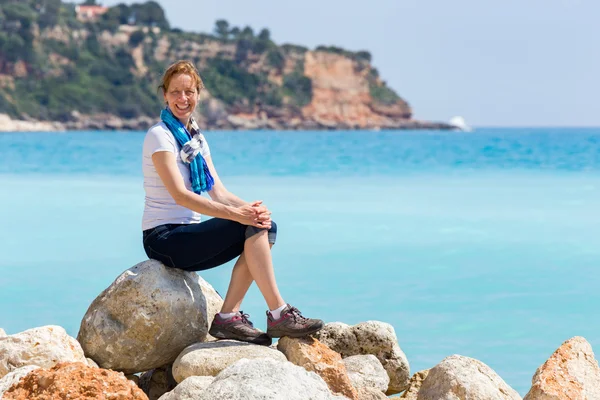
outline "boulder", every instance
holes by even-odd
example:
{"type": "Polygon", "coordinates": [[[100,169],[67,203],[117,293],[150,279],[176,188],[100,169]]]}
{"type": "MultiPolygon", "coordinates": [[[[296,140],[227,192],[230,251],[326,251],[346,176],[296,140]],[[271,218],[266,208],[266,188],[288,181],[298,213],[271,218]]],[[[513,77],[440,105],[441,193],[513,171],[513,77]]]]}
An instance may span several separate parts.
{"type": "MultiPolygon", "coordinates": [[[[219,293],[206,281],[201,278],[198,281],[206,300],[206,309],[207,325],[209,329],[215,316],[221,309],[223,304],[223,300],[219,293]]],[[[207,333],[205,341],[213,341],[218,340],[207,333]]]]}
{"type": "Polygon", "coordinates": [[[2,399],[4,392],[8,390],[10,387],[19,382],[19,380],[28,374],[32,371],[39,368],[38,366],[29,365],[14,370],[3,377],[0,381],[0,399],[2,399]]]}
{"type": "Polygon", "coordinates": [[[315,339],[311,338],[296,338],[282,337],[278,342],[277,348],[284,354],[289,361],[309,371],[314,371],[325,381],[332,392],[341,394],[351,399],[358,399],[358,394],[356,390],[352,385],[344,364],[340,355],[315,339]]]}
{"type": "Polygon", "coordinates": [[[201,399],[201,392],[203,391],[213,382],[215,378],[211,376],[191,376],[182,381],[176,388],[160,397],[159,400],[194,400],[201,399]]]}
{"type": "Polygon", "coordinates": [[[122,373],[88,366],[84,363],[79,362],[75,363],[60,363],[49,369],[37,369],[30,372],[23,378],[4,393],[3,400],[60,400],[67,399],[90,400],[102,399],[121,400],[147,400],[146,395],[132,382],[126,379],[122,373]]]}
{"type": "Polygon", "coordinates": [[[416,373],[412,376],[409,382],[408,387],[405,391],[400,398],[407,400],[417,400],[419,391],[424,381],[427,377],[429,372],[429,369],[423,370],[416,373]]]}
{"type": "Polygon", "coordinates": [[[287,361],[284,355],[280,352],[267,347],[248,343],[231,340],[221,340],[216,342],[200,343],[193,344],[182,351],[173,364],[172,370],[174,378],[177,382],[181,382],[185,379],[191,376],[215,376],[228,367],[243,358],[249,359],[266,358],[282,361],[287,361]]]}
{"type": "Polygon", "coordinates": [[[370,387],[362,387],[357,390],[358,394],[358,398],[361,400],[388,400],[388,397],[382,392],[377,389],[370,387]]]}
{"type": "Polygon", "coordinates": [[[209,386],[202,392],[202,396],[197,398],[204,400],[247,400],[251,399],[270,400],[317,400],[344,399],[344,396],[337,396],[331,393],[326,383],[316,373],[307,371],[303,368],[286,361],[280,361],[264,359],[242,359],[221,372],[209,386]]]}
{"type": "Polygon", "coordinates": [[[600,370],[591,346],[584,337],[574,337],[563,343],[543,365],[539,367],[532,379],[532,387],[525,397],[524,400],[585,400],[600,399],[600,370]]]}
{"type": "Polygon", "coordinates": [[[171,365],[165,366],[148,371],[141,375],[138,382],[138,385],[147,396],[148,396],[149,400],[156,400],[166,393],[172,390],[177,386],[177,382],[173,379],[171,365]]]}
{"type": "Polygon", "coordinates": [[[390,381],[387,393],[392,394],[402,392],[407,387],[410,376],[408,360],[400,348],[397,339],[394,329],[390,324],[377,321],[368,321],[352,326],[338,322],[326,324],[324,328],[313,336],[333,350],[341,354],[343,358],[356,355],[372,354],[379,360],[389,376],[390,381]]]}
{"type": "Polygon", "coordinates": [[[389,385],[389,377],[386,372],[381,363],[375,356],[371,354],[359,355],[348,357],[342,361],[345,366],[352,385],[357,389],[364,388],[372,388],[384,393],[386,392],[389,385]]]}
{"type": "Polygon", "coordinates": [[[70,337],[62,327],[49,325],[47,326],[30,329],[23,332],[8,336],[0,337],[0,378],[5,376],[8,373],[18,368],[29,365],[34,365],[45,368],[52,367],[60,362],[81,362],[86,363],[84,353],[80,345],[74,338],[70,337]]]}
{"type": "Polygon", "coordinates": [[[87,364],[88,366],[92,367],[99,368],[98,364],[96,362],[89,358],[86,358],[87,364]]]}
{"type": "Polygon", "coordinates": [[[8,335],[6,333],[1,327],[0,329],[0,337],[4,337],[8,335]]]}
{"type": "Polygon", "coordinates": [[[417,400],[439,400],[443,399],[462,400],[521,400],[519,394],[505,383],[492,369],[480,361],[471,358],[458,355],[454,355],[446,358],[430,370],[418,393],[417,400]]]}
{"type": "Polygon", "coordinates": [[[81,323],[78,339],[86,354],[104,368],[122,371],[128,374],[150,370],[173,362],[179,353],[188,346],[206,339],[208,328],[207,297],[202,288],[210,285],[195,273],[166,267],[158,261],[149,260],[138,264],[123,273],[91,303],[81,323]]]}

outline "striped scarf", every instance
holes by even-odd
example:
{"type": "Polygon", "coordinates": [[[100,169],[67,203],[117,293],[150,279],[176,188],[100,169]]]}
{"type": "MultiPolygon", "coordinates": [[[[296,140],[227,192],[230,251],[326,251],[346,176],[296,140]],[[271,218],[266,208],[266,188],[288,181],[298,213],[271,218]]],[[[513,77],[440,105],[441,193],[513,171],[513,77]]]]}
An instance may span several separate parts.
{"type": "MultiPolygon", "coordinates": [[[[193,192],[199,194],[210,191],[214,184],[214,180],[204,159],[200,153],[202,135],[198,133],[192,137],[183,124],[172,114],[171,110],[167,107],[161,111],[161,119],[165,124],[176,139],[181,150],[181,155],[183,162],[189,165],[190,171],[190,179],[193,192]]],[[[195,121],[191,122],[195,125],[195,121]]]]}

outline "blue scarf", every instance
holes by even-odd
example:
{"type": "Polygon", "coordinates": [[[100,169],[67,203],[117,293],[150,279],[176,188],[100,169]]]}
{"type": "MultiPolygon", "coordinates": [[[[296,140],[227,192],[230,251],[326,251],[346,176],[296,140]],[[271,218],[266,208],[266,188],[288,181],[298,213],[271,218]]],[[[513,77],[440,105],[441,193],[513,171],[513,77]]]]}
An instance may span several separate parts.
{"type": "MultiPolygon", "coordinates": [[[[209,169],[202,155],[198,153],[191,161],[189,164],[190,172],[190,178],[193,192],[199,194],[210,191],[214,184],[214,180],[210,173],[209,169]]],[[[178,142],[180,148],[183,148],[192,138],[190,134],[185,127],[172,113],[168,107],[161,111],[161,119],[165,124],[178,142]]]]}

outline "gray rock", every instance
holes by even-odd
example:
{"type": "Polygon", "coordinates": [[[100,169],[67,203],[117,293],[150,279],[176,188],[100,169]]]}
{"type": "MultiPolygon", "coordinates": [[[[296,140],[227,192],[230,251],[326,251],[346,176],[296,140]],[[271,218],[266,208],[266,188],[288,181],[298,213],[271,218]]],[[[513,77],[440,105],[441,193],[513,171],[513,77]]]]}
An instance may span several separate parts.
{"type": "Polygon", "coordinates": [[[18,368],[30,365],[34,365],[45,368],[50,368],[60,362],[78,362],[87,363],[82,349],[78,342],[73,338],[69,336],[63,328],[59,326],[45,326],[27,330],[23,332],[8,336],[0,337],[0,378],[12,371],[18,368]]]}
{"type": "Polygon", "coordinates": [[[208,285],[195,273],[166,267],[158,261],[150,260],[138,264],[123,273],[93,301],[82,320],[78,338],[87,356],[97,362],[100,367],[120,371],[127,374],[150,370],[173,362],[179,353],[187,346],[205,340],[208,328],[206,297],[202,290],[202,285],[208,285]]]}
{"type": "Polygon", "coordinates": [[[393,327],[389,324],[378,321],[368,321],[352,326],[339,322],[329,323],[314,336],[323,343],[346,358],[350,356],[370,354],[376,356],[389,376],[390,381],[387,393],[392,394],[402,392],[407,387],[410,376],[410,370],[408,361],[398,344],[397,338],[393,327]]]}
{"type": "Polygon", "coordinates": [[[248,343],[231,340],[221,340],[217,342],[201,343],[197,343],[188,347],[182,351],[173,364],[173,376],[177,382],[181,382],[185,379],[191,376],[215,376],[228,367],[243,358],[249,359],[266,358],[283,361],[286,361],[286,357],[280,352],[265,346],[256,345],[248,343]]]}
{"type": "Polygon", "coordinates": [[[214,98],[210,98],[204,102],[201,106],[203,110],[203,114],[208,124],[215,124],[217,121],[222,120],[227,118],[227,113],[225,104],[220,100],[214,98]]]}
{"type": "Polygon", "coordinates": [[[182,381],[176,388],[160,397],[159,400],[193,400],[202,399],[201,393],[215,380],[215,377],[210,376],[191,376],[182,381]]]}
{"type": "Polygon", "coordinates": [[[600,370],[591,346],[584,337],[574,337],[563,343],[543,365],[538,368],[532,380],[532,386],[524,400],[555,400],[570,399],[593,400],[600,399],[600,370]]]}
{"type": "Polygon", "coordinates": [[[126,378],[134,383],[135,383],[135,385],[139,387],[139,376],[135,374],[129,374],[124,376],[126,377],[126,378]]]}
{"type": "Polygon", "coordinates": [[[386,392],[388,388],[390,379],[380,361],[373,354],[369,354],[365,355],[359,355],[348,357],[343,360],[349,377],[352,384],[356,389],[365,388],[372,388],[377,390],[380,392],[386,392]]]}
{"type": "Polygon", "coordinates": [[[505,383],[492,369],[480,361],[471,358],[458,355],[454,355],[446,358],[430,370],[418,393],[417,400],[521,400],[519,394],[505,383]]]}
{"type": "Polygon", "coordinates": [[[28,365],[23,367],[18,368],[7,374],[0,380],[0,400],[3,398],[3,394],[13,385],[15,384],[22,378],[28,374],[32,371],[39,368],[38,366],[34,365],[28,365]]]}
{"type": "Polygon", "coordinates": [[[177,382],[173,379],[171,365],[160,367],[146,372],[140,376],[138,385],[143,392],[148,396],[149,400],[156,400],[166,393],[172,390],[177,386],[177,382]]]}
{"type": "Polygon", "coordinates": [[[209,386],[201,394],[201,400],[279,400],[283,399],[290,400],[315,400],[346,399],[342,396],[334,396],[329,390],[326,383],[316,373],[307,371],[303,368],[286,361],[278,361],[270,359],[256,359],[252,360],[242,359],[221,372],[209,386]]]}
{"type": "Polygon", "coordinates": [[[259,128],[259,121],[254,118],[250,119],[233,115],[227,115],[227,121],[231,124],[237,129],[248,130],[254,130],[259,128]]]}

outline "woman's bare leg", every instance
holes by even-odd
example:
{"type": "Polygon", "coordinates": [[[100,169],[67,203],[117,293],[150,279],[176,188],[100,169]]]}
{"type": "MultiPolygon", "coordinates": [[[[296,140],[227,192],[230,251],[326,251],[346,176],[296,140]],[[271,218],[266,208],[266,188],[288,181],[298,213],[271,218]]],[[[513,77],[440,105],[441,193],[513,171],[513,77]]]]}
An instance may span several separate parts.
{"type": "MultiPolygon", "coordinates": [[[[245,253],[247,252],[244,251],[237,260],[232,271],[231,279],[223,305],[221,309],[222,313],[238,312],[240,308],[242,301],[246,294],[254,279],[247,262],[245,253]]],[[[279,294],[274,278],[270,251],[267,251],[267,255],[269,259],[268,265],[270,266],[272,279],[274,286],[270,289],[266,290],[273,290],[272,294],[281,299],[281,305],[285,304],[284,303],[279,294]]],[[[269,243],[269,249],[274,245],[269,243]]],[[[270,309],[276,309],[278,306],[272,308],[269,306],[270,309]]],[[[258,236],[258,234],[253,236],[253,237],[258,236]]]]}
{"type": "Polygon", "coordinates": [[[225,299],[224,300],[221,310],[222,313],[230,313],[239,311],[243,299],[253,281],[253,279],[248,268],[244,253],[242,253],[236,262],[233,268],[230,281],[225,299]]]}

